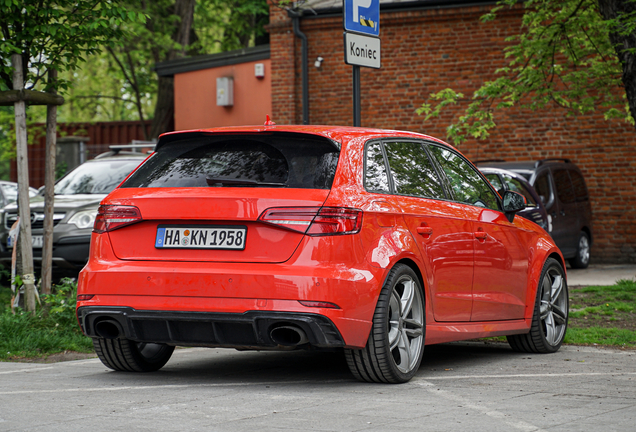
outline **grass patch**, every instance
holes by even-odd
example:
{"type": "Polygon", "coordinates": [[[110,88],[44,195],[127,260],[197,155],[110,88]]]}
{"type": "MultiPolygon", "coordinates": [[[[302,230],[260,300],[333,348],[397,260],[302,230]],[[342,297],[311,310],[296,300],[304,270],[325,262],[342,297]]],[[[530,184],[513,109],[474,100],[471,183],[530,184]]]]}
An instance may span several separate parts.
{"type": "MultiPolygon", "coordinates": [[[[622,280],[611,286],[593,286],[577,288],[569,288],[570,308],[568,328],[564,343],[575,345],[588,345],[607,346],[636,349],[636,281],[622,280]]],[[[505,337],[479,339],[484,341],[499,342],[506,341],[505,337]]]]}
{"type": "Polygon", "coordinates": [[[76,283],[68,280],[55,286],[51,295],[41,296],[42,305],[38,307],[35,315],[29,314],[18,308],[14,315],[10,309],[10,301],[11,293],[9,289],[0,289],[0,299],[4,299],[0,313],[0,361],[42,357],[67,351],[86,352],[92,352],[93,348],[91,339],[83,335],[80,329],[75,316],[76,292],[76,283]]]}
{"type": "Polygon", "coordinates": [[[625,347],[636,347],[636,331],[614,328],[599,327],[595,326],[594,327],[580,328],[572,327],[568,328],[564,342],[567,344],[584,345],[595,345],[625,347]]]}

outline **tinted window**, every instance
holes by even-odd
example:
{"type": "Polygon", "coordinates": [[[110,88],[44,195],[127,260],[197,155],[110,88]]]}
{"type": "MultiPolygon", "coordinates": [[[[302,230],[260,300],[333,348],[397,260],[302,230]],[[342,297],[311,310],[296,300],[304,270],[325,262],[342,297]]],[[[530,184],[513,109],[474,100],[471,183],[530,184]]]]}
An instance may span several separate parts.
{"type": "Polygon", "coordinates": [[[395,189],[395,193],[399,194],[432,198],[445,199],[446,197],[438,176],[432,164],[421,143],[411,142],[393,142],[384,144],[395,189]]]}
{"type": "Polygon", "coordinates": [[[518,180],[508,176],[503,175],[509,190],[514,191],[523,195],[526,199],[527,206],[536,207],[537,204],[536,201],[525,185],[518,180]]]}
{"type": "Polygon", "coordinates": [[[386,171],[386,167],[380,142],[372,143],[367,146],[365,180],[365,187],[368,191],[388,193],[389,189],[388,176],[386,171]]]}
{"type": "Polygon", "coordinates": [[[55,195],[92,194],[105,194],[109,193],[123,181],[130,173],[134,169],[141,163],[143,159],[125,160],[114,160],[110,159],[84,163],[76,168],[56,183],[54,190],[55,195]]]}
{"type": "Polygon", "coordinates": [[[575,202],[575,196],[571,181],[567,170],[554,170],[553,175],[558,196],[562,203],[571,203],[575,202]]]}
{"type": "Polygon", "coordinates": [[[575,197],[577,201],[588,201],[588,193],[585,182],[582,176],[579,172],[574,170],[570,170],[569,172],[572,183],[574,189],[575,197]]]}
{"type": "Polygon", "coordinates": [[[456,200],[465,203],[481,207],[485,207],[498,210],[498,201],[496,196],[489,186],[467,162],[457,154],[447,149],[436,146],[430,146],[432,152],[442,167],[450,182],[452,190],[456,200]]]}
{"type": "Polygon", "coordinates": [[[295,188],[305,188],[326,189],[330,188],[335,174],[339,151],[331,141],[317,137],[295,134],[273,134],[260,137],[220,136],[187,136],[178,141],[170,142],[162,146],[122,187],[199,187],[222,186],[281,186],[295,188]]]}
{"type": "Polygon", "coordinates": [[[549,203],[551,195],[551,188],[548,173],[546,172],[537,177],[533,186],[535,190],[540,197],[543,201],[543,203],[547,205],[549,203]]]}

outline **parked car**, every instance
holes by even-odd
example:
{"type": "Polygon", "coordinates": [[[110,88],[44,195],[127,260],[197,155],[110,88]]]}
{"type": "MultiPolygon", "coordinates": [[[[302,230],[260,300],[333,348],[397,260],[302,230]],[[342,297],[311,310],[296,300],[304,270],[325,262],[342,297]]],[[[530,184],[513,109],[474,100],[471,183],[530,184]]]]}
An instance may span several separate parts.
{"type": "MultiPolygon", "coordinates": [[[[4,221],[4,207],[17,201],[18,195],[18,185],[16,182],[4,181],[0,181],[0,220],[4,221]]],[[[7,248],[5,242],[0,242],[0,256],[4,254],[5,256],[7,253],[7,248]]],[[[37,195],[37,189],[33,188],[29,188],[29,195],[31,198],[37,195]]]]}
{"type": "Polygon", "coordinates": [[[523,217],[536,223],[544,229],[549,232],[551,228],[549,221],[549,216],[542,201],[537,193],[527,180],[521,175],[511,171],[497,168],[483,168],[482,166],[481,171],[502,196],[506,190],[511,190],[522,194],[526,200],[526,208],[517,213],[523,217]]]}
{"type": "Polygon", "coordinates": [[[544,159],[539,161],[517,162],[508,162],[500,160],[490,161],[478,161],[477,165],[480,169],[484,167],[500,168],[519,173],[527,179],[541,198],[550,218],[551,229],[550,233],[561,250],[564,256],[573,268],[587,268],[590,260],[590,249],[593,240],[592,229],[592,211],[587,186],[580,170],[570,159],[544,159]]]}
{"type": "MultiPolygon", "coordinates": [[[[140,153],[124,152],[108,152],[100,157],[83,163],[56,182],[55,189],[52,272],[55,279],[63,277],[77,277],[79,272],[88,260],[92,228],[100,201],[130,174],[147,156],[140,153]]],[[[35,195],[30,201],[34,264],[37,272],[41,268],[43,240],[44,214],[44,195],[35,195]]],[[[13,246],[8,235],[9,230],[18,217],[17,203],[5,207],[2,230],[0,230],[0,241],[5,251],[0,256],[0,263],[8,269],[11,264],[11,254],[13,246]]]]}
{"type": "Polygon", "coordinates": [[[523,196],[507,189],[501,198],[481,173],[458,150],[430,136],[406,132],[334,126],[277,126],[266,123],[263,127],[236,127],[162,134],[153,155],[102,201],[94,224],[90,259],[78,279],[77,314],[83,333],[92,338],[97,355],[106,366],[117,371],[155,371],[168,361],[176,345],[247,349],[343,349],[352,374],[362,381],[400,383],[415,376],[423,356],[424,345],[505,334],[513,349],[524,352],[546,353],[558,351],[567,329],[568,295],[563,257],[551,237],[536,224],[515,214],[526,208],[523,196]]]}

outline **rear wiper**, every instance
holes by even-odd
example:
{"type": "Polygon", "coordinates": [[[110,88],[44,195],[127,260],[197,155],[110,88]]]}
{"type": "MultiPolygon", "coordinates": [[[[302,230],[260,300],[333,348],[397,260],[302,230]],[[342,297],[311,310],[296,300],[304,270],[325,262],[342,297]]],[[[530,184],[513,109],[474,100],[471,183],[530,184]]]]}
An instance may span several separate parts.
{"type": "Polygon", "coordinates": [[[206,183],[210,186],[214,186],[218,184],[225,186],[255,186],[278,187],[287,187],[286,183],[270,182],[261,182],[249,179],[232,178],[224,177],[211,177],[207,176],[206,179],[206,183]]]}

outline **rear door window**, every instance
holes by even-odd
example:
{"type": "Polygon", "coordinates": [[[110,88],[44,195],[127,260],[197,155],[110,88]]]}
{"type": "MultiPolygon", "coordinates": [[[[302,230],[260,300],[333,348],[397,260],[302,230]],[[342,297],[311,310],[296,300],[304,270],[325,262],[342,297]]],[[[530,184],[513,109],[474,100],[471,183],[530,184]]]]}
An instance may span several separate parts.
{"type": "Polygon", "coordinates": [[[396,194],[439,199],[446,199],[445,193],[437,173],[422,144],[418,142],[386,142],[385,148],[396,194]]]}
{"type": "Polygon", "coordinates": [[[365,183],[365,187],[369,192],[389,193],[390,189],[387,171],[380,141],[368,144],[366,152],[365,183]]]}
{"type": "Polygon", "coordinates": [[[122,187],[276,187],[323,189],[331,188],[337,165],[339,150],[336,144],[325,138],[300,134],[281,134],[242,136],[224,136],[196,134],[166,144],[158,148],[157,152],[124,183],[122,187]]]}

